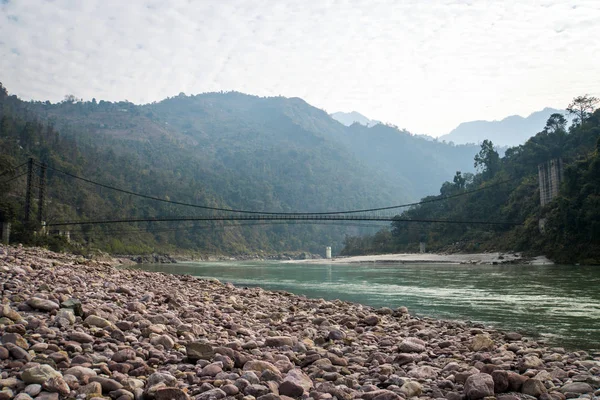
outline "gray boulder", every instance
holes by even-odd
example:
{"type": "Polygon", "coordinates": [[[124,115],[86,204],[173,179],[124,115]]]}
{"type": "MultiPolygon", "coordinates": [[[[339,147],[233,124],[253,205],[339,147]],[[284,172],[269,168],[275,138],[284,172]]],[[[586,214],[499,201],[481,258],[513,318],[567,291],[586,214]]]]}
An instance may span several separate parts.
{"type": "Polygon", "coordinates": [[[469,376],[467,379],[464,386],[464,392],[467,398],[472,400],[481,399],[485,397],[492,396],[494,395],[494,381],[491,375],[483,373],[479,373],[469,376]]]}

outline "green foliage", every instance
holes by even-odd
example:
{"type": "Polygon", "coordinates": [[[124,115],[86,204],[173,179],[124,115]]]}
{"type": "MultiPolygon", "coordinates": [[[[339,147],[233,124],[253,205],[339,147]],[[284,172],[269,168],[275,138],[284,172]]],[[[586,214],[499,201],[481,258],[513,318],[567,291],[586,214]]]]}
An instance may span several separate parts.
{"type": "Polygon", "coordinates": [[[378,254],[390,252],[394,250],[394,242],[392,234],[389,229],[385,228],[379,231],[372,236],[364,235],[366,236],[346,236],[344,242],[344,246],[339,255],[348,256],[366,254],[378,254]]]}
{"type": "Polygon", "coordinates": [[[595,107],[600,101],[598,98],[592,96],[586,95],[578,96],[575,98],[573,100],[566,109],[568,113],[575,116],[575,123],[581,125],[588,119],[595,107]]]}
{"type": "MultiPolygon", "coordinates": [[[[452,182],[445,182],[440,189],[440,196],[432,196],[421,199],[427,201],[450,196],[447,200],[422,204],[405,211],[391,225],[392,242],[386,242],[385,251],[417,251],[419,241],[427,240],[429,250],[475,251],[492,250],[518,251],[546,254],[557,262],[568,263],[600,263],[600,109],[585,116],[583,124],[576,124],[566,131],[564,118],[556,113],[550,117],[544,130],[522,145],[508,149],[502,159],[498,158],[491,142],[485,140],[474,162],[482,171],[471,179],[464,179],[461,173],[457,172],[452,182]],[[540,204],[538,165],[560,157],[565,165],[563,183],[558,197],[542,208],[540,204]],[[405,220],[420,220],[425,219],[443,219],[463,221],[493,221],[517,222],[523,225],[473,225],[465,224],[405,222],[405,220]],[[488,189],[456,197],[462,193],[484,187],[488,189]],[[540,233],[539,220],[545,221],[544,233],[540,233]]],[[[342,253],[350,255],[379,252],[375,247],[375,236],[347,238],[342,253]]]]}
{"type": "MultiPolygon", "coordinates": [[[[33,157],[56,168],[106,184],[162,198],[217,207],[281,212],[338,210],[381,206],[407,201],[431,190],[446,178],[446,168],[469,170],[471,166],[459,164],[474,154],[474,146],[454,146],[428,141],[392,127],[382,125],[372,128],[344,127],[319,110],[299,99],[263,98],[235,93],[209,93],[196,96],[179,95],[157,103],[138,106],[128,102],[84,101],[68,94],[61,103],[22,101],[0,87],[0,173],[33,157]],[[418,171],[413,167],[419,161],[426,161],[418,171]]],[[[349,227],[290,224],[277,226],[237,226],[228,223],[210,224],[131,224],[116,226],[85,226],[71,229],[72,242],[113,252],[142,252],[184,250],[234,254],[263,251],[305,250],[322,253],[327,244],[340,248],[344,236],[360,234],[365,230],[349,227]]],[[[157,203],[90,185],[48,170],[47,209],[43,218],[49,223],[68,220],[137,218],[182,215],[211,215],[206,211],[157,203]]],[[[23,216],[24,177],[0,187],[0,211],[16,225],[23,216]]],[[[27,241],[26,237],[16,229],[15,239],[27,241]]],[[[38,211],[34,201],[32,215],[38,211]]]]}
{"type": "Polygon", "coordinates": [[[466,178],[462,176],[462,175],[461,171],[457,171],[453,179],[454,186],[459,190],[460,190],[464,189],[467,182],[466,178]]]}
{"type": "Polygon", "coordinates": [[[493,143],[489,140],[484,140],[481,145],[481,149],[474,159],[474,167],[480,170],[483,178],[486,179],[492,178],[498,171],[500,167],[500,158],[498,152],[494,148],[493,143]]]}
{"type": "Polygon", "coordinates": [[[544,131],[547,132],[554,133],[558,131],[566,131],[567,120],[562,114],[558,113],[553,113],[549,118],[545,126],[544,131]]]}

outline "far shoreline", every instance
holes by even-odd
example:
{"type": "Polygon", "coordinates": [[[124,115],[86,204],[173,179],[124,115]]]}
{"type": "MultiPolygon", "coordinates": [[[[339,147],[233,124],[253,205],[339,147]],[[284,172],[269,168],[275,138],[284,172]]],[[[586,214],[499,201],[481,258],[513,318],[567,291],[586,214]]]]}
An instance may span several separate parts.
{"type": "Polygon", "coordinates": [[[460,253],[448,254],[426,253],[405,253],[351,256],[344,256],[327,259],[287,260],[284,263],[299,263],[320,264],[324,263],[335,264],[378,263],[411,263],[434,264],[490,265],[516,264],[537,265],[553,265],[554,263],[545,256],[528,257],[516,252],[492,252],[490,253],[460,253]]]}

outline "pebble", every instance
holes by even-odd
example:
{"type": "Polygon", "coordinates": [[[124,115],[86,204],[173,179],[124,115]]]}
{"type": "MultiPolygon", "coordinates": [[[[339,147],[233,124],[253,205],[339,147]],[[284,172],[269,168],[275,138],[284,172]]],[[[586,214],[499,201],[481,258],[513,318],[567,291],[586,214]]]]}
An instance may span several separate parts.
{"type": "Polygon", "coordinates": [[[226,397],[227,395],[223,390],[216,388],[204,392],[195,398],[195,400],[218,400],[226,397]]]}
{"type": "Polygon", "coordinates": [[[92,326],[100,328],[105,328],[111,326],[111,322],[104,318],[100,317],[96,315],[89,315],[83,322],[89,326],[92,326]]]}
{"type": "Polygon", "coordinates": [[[210,360],[214,355],[214,349],[210,344],[202,342],[194,342],[186,344],[186,351],[187,357],[191,362],[195,362],[199,360],[210,360]]]}
{"type": "Polygon", "coordinates": [[[588,384],[583,382],[572,382],[574,383],[569,383],[565,385],[561,388],[561,392],[566,393],[568,392],[581,394],[590,393],[594,391],[594,390],[591,385],[588,384]]]}
{"type": "Polygon", "coordinates": [[[4,289],[0,311],[0,400],[56,400],[60,398],[138,400],[149,397],[158,400],[218,400],[228,397],[240,400],[330,400],[400,400],[419,397],[452,400],[490,399],[505,400],[564,400],[568,398],[595,399],[600,396],[600,355],[560,348],[547,348],[515,332],[504,333],[467,323],[412,317],[405,307],[376,309],[358,304],[312,299],[283,292],[271,292],[258,288],[239,288],[214,280],[114,268],[109,262],[89,260],[73,255],[53,253],[44,249],[0,245],[0,279],[4,289]]]}
{"type": "Polygon", "coordinates": [[[24,392],[25,393],[30,396],[32,397],[36,397],[41,391],[42,390],[42,386],[39,384],[30,384],[25,387],[24,392]]]}
{"type": "Polygon", "coordinates": [[[14,394],[12,390],[8,388],[5,388],[0,391],[0,400],[9,400],[13,398],[14,394]]]}
{"type": "Polygon", "coordinates": [[[492,376],[488,374],[482,373],[478,373],[468,377],[466,381],[464,386],[465,394],[468,399],[480,399],[491,396],[494,396],[494,382],[492,376]]]}
{"type": "Polygon", "coordinates": [[[36,398],[36,400],[59,400],[59,393],[53,392],[55,393],[49,392],[41,392],[36,398]]]}
{"type": "Polygon", "coordinates": [[[76,331],[69,333],[69,339],[80,343],[92,343],[95,341],[94,337],[84,332],[76,331]]]}
{"type": "MultiPolygon", "coordinates": [[[[156,391],[154,395],[155,400],[186,400],[190,398],[187,393],[180,389],[176,388],[161,388],[156,391]]],[[[134,396],[132,394],[131,398],[134,396]]]]}
{"type": "Polygon", "coordinates": [[[282,336],[276,336],[272,337],[267,337],[265,340],[265,346],[272,347],[274,347],[293,346],[294,342],[292,337],[282,336]]]}
{"type": "Polygon", "coordinates": [[[470,347],[472,351],[478,352],[481,351],[491,351],[494,347],[494,341],[488,336],[484,334],[477,334],[473,339],[470,347]]]}
{"type": "Polygon", "coordinates": [[[96,382],[100,384],[103,392],[107,393],[118,390],[123,388],[123,385],[116,381],[116,380],[104,377],[98,376],[94,376],[90,378],[90,382],[96,382]]]}
{"type": "Polygon", "coordinates": [[[49,365],[45,364],[44,364],[27,369],[22,372],[21,377],[22,381],[27,384],[33,383],[34,384],[43,384],[52,378],[58,377],[62,378],[62,374],[54,369],[49,365]]]}
{"type": "Polygon", "coordinates": [[[418,353],[426,351],[425,342],[417,338],[409,338],[404,340],[398,345],[398,349],[400,352],[413,353],[413,352],[418,353]]]}
{"type": "Polygon", "coordinates": [[[34,309],[48,312],[53,311],[59,309],[59,304],[49,300],[36,297],[31,298],[27,300],[27,305],[34,309]]]}

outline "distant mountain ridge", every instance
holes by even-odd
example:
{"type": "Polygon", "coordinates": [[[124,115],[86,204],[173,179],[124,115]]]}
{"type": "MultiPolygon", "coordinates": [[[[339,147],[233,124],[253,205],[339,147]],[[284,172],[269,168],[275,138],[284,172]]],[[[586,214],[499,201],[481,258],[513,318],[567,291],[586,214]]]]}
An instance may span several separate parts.
{"type": "Polygon", "coordinates": [[[337,112],[330,114],[331,117],[346,126],[350,126],[355,123],[358,123],[365,126],[370,127],[374,126],[382,122],[376,120],[372,120],[359,113],[354,111],[348,113],[342,112],[337,112]]]}
{"type": "Polygon", "coordinates": [[[443,140],[459,144],[470,143],[479,143],[486,139],[491,140],[495,145],[504,146],[514,146],[522,144],[543,129],[549,117],[554,113],[567,114],[565,110],[556,109],[547,107],[542,110],[535,112],[526,117],[515,115],[507,117],[499,121],[487,121],[481,120],[465,122],[462,123],[448,134],[440,136],[438,140],[443,140]]]}

